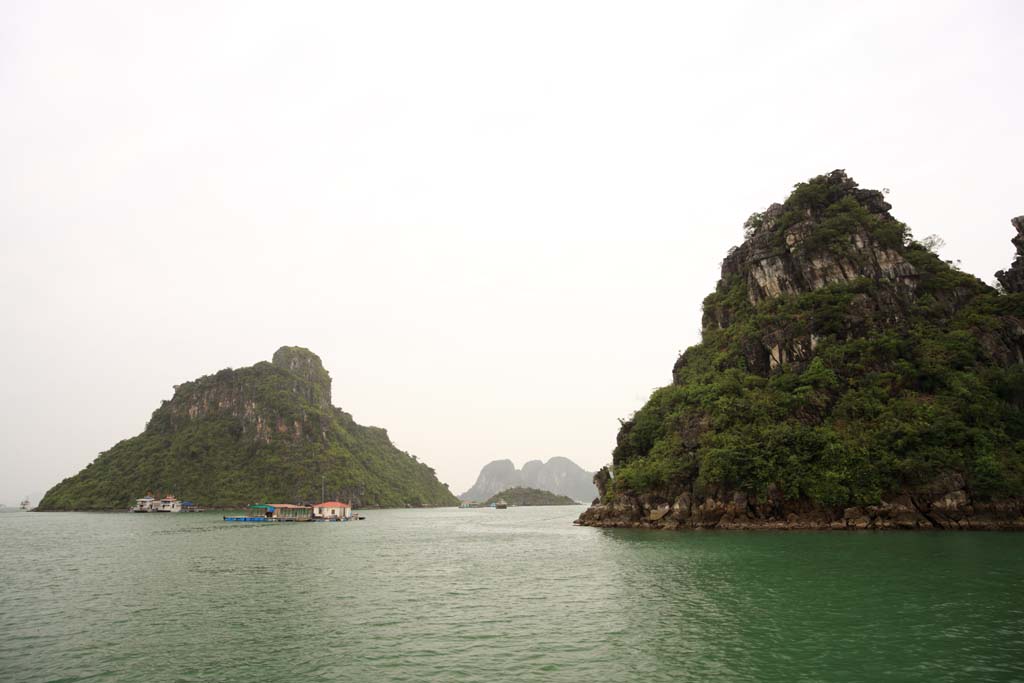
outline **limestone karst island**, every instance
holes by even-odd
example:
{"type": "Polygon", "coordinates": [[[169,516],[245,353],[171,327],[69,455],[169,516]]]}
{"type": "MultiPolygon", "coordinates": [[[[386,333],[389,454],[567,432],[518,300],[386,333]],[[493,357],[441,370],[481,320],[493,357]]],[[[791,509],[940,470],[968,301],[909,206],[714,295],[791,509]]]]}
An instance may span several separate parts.
{"type": "Polygon", "coordinates": [[[917,240],[893,214],[882,192],[864,189],[839,170],[799,184],[786,200],[750,217],[745,226],[745,241],[725,255],[717,288],[703,302],[702,342],[682,353],[672,370],[672,383],[653,392],[648,402],[620,426],[611,464],[596,476],[601,495],[577,522],[582,525],[655,528],[970,529],[1024,528],[1024,217],[1014,218],[1016,259],[992,286],[938,258],[929,239],[917,240]]]}
{"type": "Polygon", "coordinates": [[[254,502],[318,500],[325,490],[360,507],[457,505],[457,499],[436,477],[433,469],[393,445],[384,429],[360,425],[331,402],[331,378],[316,354],[301,347],[282,347],[273,354],[273,360],[245,368],[224,370],[175,387],[173,398],[155,410],[143,433],[115,444],[79,473],[55,485],[40,502],[38,510],[81,510],[126,509],[148,490],[179,493],[202,507],[226,508],[243,506],[254,502]]]}

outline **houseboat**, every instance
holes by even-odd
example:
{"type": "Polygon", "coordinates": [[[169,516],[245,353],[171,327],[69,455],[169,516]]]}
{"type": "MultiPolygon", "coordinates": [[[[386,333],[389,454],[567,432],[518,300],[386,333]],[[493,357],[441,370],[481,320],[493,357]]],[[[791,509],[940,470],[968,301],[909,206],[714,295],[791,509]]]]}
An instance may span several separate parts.
{"type": "Polygon", "coordinates": [[[182,509],[182,502],[177,499],[171,494],[159,500],[150,495],[147,495],[136,500],[136,505],[129,509],[133,512],[180,512],[182,509]]]}
{"type": "Polygon", "coordinates": [[[352,518],[352,512],[351,505],[346,503],[335,501],[328,501],[319,503],[314,505],[312,514],[315,521],[346,521],[352,518]]]}
{"type": "Polygon", "coordinates": [[[180,512],[182,509],[181,501],[170,495],[156,501],[156,507],[151,511],[156,512],[180,512]]]}
{"type": "Polygon", "coordinates": [[[259,504],[250,505],[248,509],[252,511],[248,516],[223,517],[224,521],[235,522],[289,522],[312,521],[313,508],[309,506],[286,504],[259,504]]]}

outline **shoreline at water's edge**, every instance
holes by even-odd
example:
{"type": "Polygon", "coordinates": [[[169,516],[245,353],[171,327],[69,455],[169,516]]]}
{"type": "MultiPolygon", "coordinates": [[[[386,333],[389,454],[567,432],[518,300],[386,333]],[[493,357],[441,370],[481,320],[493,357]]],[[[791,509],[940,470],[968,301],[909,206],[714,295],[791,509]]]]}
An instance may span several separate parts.
{"type": "Polygon", "coordinates": [[[910,527],[896,526],[869,526],[839,525],[812,523],[792,523],[774,520],[761,523],[710,525],[659,524],[642,521],[618,520],[604,520],[597,522],[578,519],[573,521],[574,526],[611,529],[631,529],[635,530],[692,532],[711,531],[760,531],[793,532],[806,531],[810,532],[833,531],[841,532],[874,531],[890,531],[895,532],[912,531],[935,531],[1024,532],[1024,523],[998,524],[977,523],[971,522],[956,526],[943,526],[923,525],[910,527]]]}
{"type": "MultiPolygon", "coordinates": [[[[33,508],[27,512],[70,512],[109,513],[132,513],[132,510],[125,508],[100,508],[78,509],[41,509],[33,508]]],[[[423,509],[458,508],[454,505],[422,505],[420,506],[400,506],[392,507],[370,506],[362,506],[355,508],[361,511],[374,510],[423,509]]],[[[215,507],[203,507],[199,512],[222,512],[242,510],[247,509],[247,505],[236,505],[238,506],[215,507]]],[[[176,513],[159,512],[151,514],[197,514],[197,512],[182,512],[176,513]]]]}
{"type": "Polygon", "coordinates": [[[713,496],[697,497],[688,492],[672,497],[655,494],[619,494],[604,502],[595,501],[573,523],[580,526],[669,530],[721,529],[726,530],[1011,530],[1024,531],[1024,500],[972,501],[965,491],[957,490],[936,496],[906,493],[895,496],[876,505],[830,508],[803,501],[770,500],[754,501],[742,492],[722,492],[713,496]]]}

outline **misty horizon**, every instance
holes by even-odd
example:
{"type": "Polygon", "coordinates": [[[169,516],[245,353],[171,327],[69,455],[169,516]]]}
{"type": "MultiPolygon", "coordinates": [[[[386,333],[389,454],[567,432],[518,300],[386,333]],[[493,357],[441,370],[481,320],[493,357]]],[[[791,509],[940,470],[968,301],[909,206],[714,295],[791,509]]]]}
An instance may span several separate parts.
{"type": "Polygon", "coordinates": [[[95,5],[12,2],[0,23],[0,223],[1,299],[7,325],[0,352],[10,362],[0,401],[6,419],[0,458],[0,502],[13,506],[73,475],[118,441],[137,435],[176,383],[265,360],[281,345],[302,345],[319,355],[334,381],[334,402],[362,424],[386,428],[396,446],[429,464],[455,495],[468,489],[485,463],[566,457],[591,472],[609,463],[619,423],[669,380],[677,354],[700,340],[701,300],[714,289],[723,256],[742,239],[746,216],[786,197],[794,184],[841,167],[865,188],[888,189],[892,211],[919,239],[935,233],[946,242],[940,254],[987,283],[1013,259],[1009,218],[1024,213],[1024,178],[1017,167],[1024,150],[1018,31],[1024,12],[1015,2],[764,6],[733,3],[698,6],[569,3],[489,8],[470,3],[316,6],[282,13],[274,4],[158,8],[120,2],[95,5]]]}

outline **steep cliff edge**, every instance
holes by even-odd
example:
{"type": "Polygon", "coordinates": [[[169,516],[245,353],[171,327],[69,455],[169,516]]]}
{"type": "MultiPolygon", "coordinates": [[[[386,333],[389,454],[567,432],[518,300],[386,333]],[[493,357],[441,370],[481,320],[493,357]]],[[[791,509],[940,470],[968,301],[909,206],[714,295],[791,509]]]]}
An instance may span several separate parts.
{"type": "Polygon", "coordinates": [[[1024,295],[1020,287],[1022,236],[1015,238],[1019,258],[1000,278],[1005,294],[942,261],[890,214],[891,207],[880,192],[862,189],[841,170],[798,184],[787,200],[747,219],[744,242],[725,257],[717,289],[704,300],[702,342],[684,352],[673,367],[673,383],[654,392],[647,404],[621,425],[611,465],[595,477],[601,496],[578,520],[583,525],[676,528],[1024,528],[1024,295]]]}
{"type": "Polygon", "coordinates": [[[1024,216],[1018,216],[1010,221],[1018,234],[1011,240],[1016,248],[1016,256],[1010,268],[1005,271],[996,272],[997,279],[1007,293],[1024,293],[1024,216]]]}
{"type": "Polygon", "coordinates": [[[54,486],[41,501],[38,510],[75,510],[124,508],[148,491],[175,494],[204,506],[227,507],[262,501],[284,502],[319,499],[322,483],[330,495],[362,506],[455,505],[458,500],[436,478],[433,469],[394,447],[384,429],[362,426],[331,402],[331,379],[317,355],[301,347],[281,347],[271,361],[240,369],[227,369],[175,387],[174,396],[155,411],[142,434],[117,443],[78,474],[54,486]]]}

